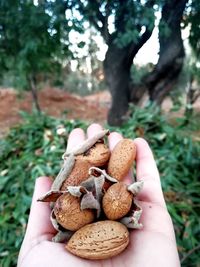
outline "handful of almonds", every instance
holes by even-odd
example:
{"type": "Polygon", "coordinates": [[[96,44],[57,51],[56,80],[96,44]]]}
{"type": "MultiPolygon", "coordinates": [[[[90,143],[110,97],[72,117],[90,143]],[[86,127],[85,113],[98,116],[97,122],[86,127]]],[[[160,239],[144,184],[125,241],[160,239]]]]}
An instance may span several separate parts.
{"type": "Polygon", "coordinates": [[[111,154],[104,138],[109,134],[109,130],[103,130],[70,151],[66,151],[63,156],[63,165],[59,173],[53,182],[51,190],[39,199],[39,201],[49,202],[52,210],[50,219],[57,233],[53,239],[54,242],[65,242],[67,250],[73,254],[85,259],[106,259],[119,254],[129,245],[129,229],[140,229],[142,226],[139,222],[142,211],[135,198],[138,193],[142,188],[143,182],[137,182],[127,185],[123,182],[123,178],[127,175],[134,162],[136,155],[136,147],[131,139],[122,139],[115,147],[111,154]]]}

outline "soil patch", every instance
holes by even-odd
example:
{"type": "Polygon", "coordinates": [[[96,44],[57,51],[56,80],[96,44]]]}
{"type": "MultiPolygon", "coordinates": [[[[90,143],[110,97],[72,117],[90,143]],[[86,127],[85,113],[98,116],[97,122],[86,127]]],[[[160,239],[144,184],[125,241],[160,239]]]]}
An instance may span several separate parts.
{"type": "MultiPolygon", "coordinates": [[[[73,94],[67,92],[63,90],[54,88],[45,88],[39,92],[39,102],[42,109],[45,112],[49,115],[56,117],[62,117],[68,119],[78,119],[85,120],[89,122],[94,122],[105,123],[106,121],[108,111],[111,104],[111,97],[109,91],[103,91],[87,96],[83,97],[73,94]]],[[[20,110],[28,112],[31,112],[32,108],[32,98],[30,92],[25,92],[21,95],[17,94],[16,90],[9,88],[0,89],[0,137],[6,135],[11,127],[21,122],[21,118],[19,114],[20,110]]],[[[168,114],[172,107],[172,103],[170,99],[166,98],[162,106],[165,113],[168,114]]],[[[183,116],[184,109],[177,112],[170,112],[169,117],[172,121],[174,118],[183,116]]],[[[200,98],[194,105],[195,112],[200,113],[200,98]]]]}
{"type": "MultiPolygon", "coordinates": [[[[74,95],[62,90],[53,88],[45,88],[39,92],[39,102],[43,111],[52,116],[57,117],[63,117],[67,119],[80,119],[85,120],[91,122],[96,121],[94,122],[104,123],[106,120],[107,114],[110,104],[110,96],[108,92],[99,93],[95,95],[85,97],[81,97],[77,95],[74,95]]],[[[14,89],[0,89],[0,136],[4,135],[8,132],[10,127],[22,121],[19,112],[20,110],[24,111],[31,112],[32,108],[32,98],[30,92],[26,92],[19,96],[14,89]]]]}

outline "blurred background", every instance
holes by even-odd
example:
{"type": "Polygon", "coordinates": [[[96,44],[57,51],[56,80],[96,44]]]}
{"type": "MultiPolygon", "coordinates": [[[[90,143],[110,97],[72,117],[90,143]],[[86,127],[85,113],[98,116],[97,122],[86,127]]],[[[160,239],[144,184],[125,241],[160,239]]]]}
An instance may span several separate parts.
{"type": "Polygon", "coordinates": [[[182,266],[200,266],[200,201],[199,197],[200,187],[200,18],[200,1],[196,0],[101,0],[0,0],[0,210],[2,215],[0,219],[0,266],[16,266],[17,257],[26,227],[35,178],[42,175],[55,176],[60,169],[61,157],[65,148],[69,132],[76,127],[86,128],[91,122],[100,122],[104,127],[121,132],[125,137],[133,138],[140,136],[146,138],[152,147],[161,175],[162,184],[168,208],[173,220],[177,238],[177,244],[182,266]]]}

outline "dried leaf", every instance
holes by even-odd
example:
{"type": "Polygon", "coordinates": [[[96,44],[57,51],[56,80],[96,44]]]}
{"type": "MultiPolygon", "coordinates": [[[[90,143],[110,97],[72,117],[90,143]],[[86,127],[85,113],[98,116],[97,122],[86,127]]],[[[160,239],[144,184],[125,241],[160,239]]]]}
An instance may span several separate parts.
{"type": "Polygon", "coordinates": [[[87,192],[87,190],[82,186],[68,186],[67,189],[68,192],[72,195],[76,197],[79,197],[83,194],[87,192]]]}
{"type": "Polygon", "coordinates": [[[103,138],[105,135],[109,134],[109,130],[102,130],[92,137],[87,139],[86,140],[76,147],[70,150],[68,150],[64,153],[63,158],[67,157],[68,155],[72,154],[76,156],[77,155],[82,154],[84,153],[92,147],[98,140],[103,138]]]}
{"type": "Polygon", "coordinates": [[[37,200],[37,201],[46,202],[56,202],[56,200],[65,192],[63,191],[48,191],[48,192],[37,200]]]}
{"type": "Polygon", "coordinates": [[[84,195],[81,201],[81,207],[82,211],[84,209],[96,209],[97,211],[97,217],[101,216],[100,215],[100,212],[101,210],[99,202],[97,200],[92,193],[93,192],[88,192],[88,193],[84,195]]]}
{"type": "Polygon", "coordinates": [[[70,156],[68,157],[64,161],[63,167],[61,169],[59,173],[55,179],[52,185],[51,190],[55,191],[60,189],[63,183],[67,177],[68,177],[72,170],[74,166],[75,160],[75,159],[74,155],[70,154],[72,155],[68,155],[70,156]]]}
{"type": "Polygon", "coordinates": [[[128,228],[135,229],[140,229],[144,226],[140,223],[139,224],[139,220],[140,218],[142,213],[142,209],[134,199],[134,204],[135,206],[132,211],[128,214],[129,215],[124,217],[119,221],[123,224],[128,228]]]}
{"type": "Polygon", "coordinates": [[[111,182],[118,182],[118,180],[113,177],[109,176],[106,172],[106,171],[101,169],[97,167],[92,167],[89,169],[89,173],[91,176],[94,171],[95,171],[99,173],[100,174],[104,175],[107,180],[111,182]]]}
{"type": "Polygon", "coordinates": [[[88,208],[98,209],[97,210],[97,217],[99,217],[101,212],[101,208],[100,204],[102,199],[103,193],[103,187],[105,180],[105,176],[103,175],[99,176],[101,177],[90,176],[87,180],[80,184],[85,188],[89,191],[89,192],[84,195],[81,202],[81,209],[88,208]]]}
{"type": "Polygon", "coordinates": [[[70,239],[74,232],[70,231],[58,231],[58,232],[52,239],[53,242],[58,242],[56,243],[61,242],[59,243],[63,242],[66,242],[70,239]]]}
{"type": "Polygon", "coordinates": [[[98,177],[92,176],[91,176],[85,181],[81,183],[81,187],[82,186],[89,191],[94,193],[95,196],[98,201],[100,202],[103,195],[103,188],[105,180],[105,176],[103,175],[102,175],[98,177]]]}
{"type": "Polygon", "coordinates": [[[140,192],[143,186],[144,182],[142,181],[137,181],[139,182],[135,182],[131,184],[127,187],[128,192],[129,191],[135,196],[140,192]]]}
{"type": "Polygon", "coordinates": [[[89,191],[93,191],[95,186],[94,183],[94,178],[97,178],[94,176],[90,176],[87,180],[83,181],[80,185],[87,189],[89,191]]]}
{"type": "Polygon", "coordinates": [[[97,199],[100,204],[101,202],[101,200],[103,196],[103,189],[102,191],[104,184],[105,180],[105,176],[103,175],[99,176],[101,177],[96,177],[94,178],[95,190],[96,199],[97,199]]]}

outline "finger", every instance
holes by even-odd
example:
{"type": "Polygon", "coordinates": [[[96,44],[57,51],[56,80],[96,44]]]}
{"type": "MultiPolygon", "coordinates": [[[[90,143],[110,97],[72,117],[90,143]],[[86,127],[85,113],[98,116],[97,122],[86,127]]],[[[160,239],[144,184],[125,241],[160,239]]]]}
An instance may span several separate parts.
{"type": "Polygon", "coordinates": [[[165,203],[161,186],[159,173],[154,159],[153,154],[147,142],[142,138],[137,138],[133,141],[136,145],[136,170],[137,180],[140,181],[140,180],[144,181],[144,186],[139,196],[142,200],[147,201],[154,202],[161,205],[165,205],[165,203]]]}
{"type": "Polygon", "coordinates": [[[50,221],[50,212],[51,214],[49,203],[45,203],[39,202],[36,200],[39,198],[43,195],[48,191],[50,190],[52,182],[50,178],[46,177],[39,177],[36,181],[35,186],[30,212],[27,228],[26,232],[20,251],[18,259],[18,265],[20,266],[24,258],[30,249],[36,241],[41,239],[44,240],[50,240],[55,233],[55,230],[52,225],[50,221]]]}
{"type": "Polygon", "coordinates": [[[150,178],[153,180],[157,181],[157,183],[160,183],[160,180],[158,170],[154,159],[153,154],[147,142],[142,138],[136,138],[134,141],[135,145],[136,143],[137,152],[136,156],[137,166],[137,179],[140,180],[149,180],[150,178]]]}
{"type": "Polygon", "coordinates": [[[87,137],[90,138],[92,137],[97,133],[101,131],[102,131],[103,127],[102,129],[102,126],[99,124],[94,123],[90,125],[87,129],[87,137]]]}
{"type": "Polygon", "coordinates": [[[113,150],[117,143],[123,139],[122,135],[116,132],[112,132],[108,137],[108,141],[110,150],[113,151],[113,150]]]}
{"type": "Polygon", "coordinates": [[[50,190],[52,182],[50,178],[46,177],[39,177],[36,181],[35,186],[31,207],[28,223],[26,234],[26,239],[32,240],[32,239],[48,233],[55,233],[55,231],[50,221],[50,215],[51,211],[50,208],[49,203],[38,202],[37,200],[43,195],[50,190]]]}
{"type": "Polygon", "coordinates": [[[85,139],[85,135],[84,131],[80,128],[77,128],[73,129],[69,135],[68,139],[67,150],[68,151],[72,150],[75,147],[79,144],[81,144],[85,139]]]}

